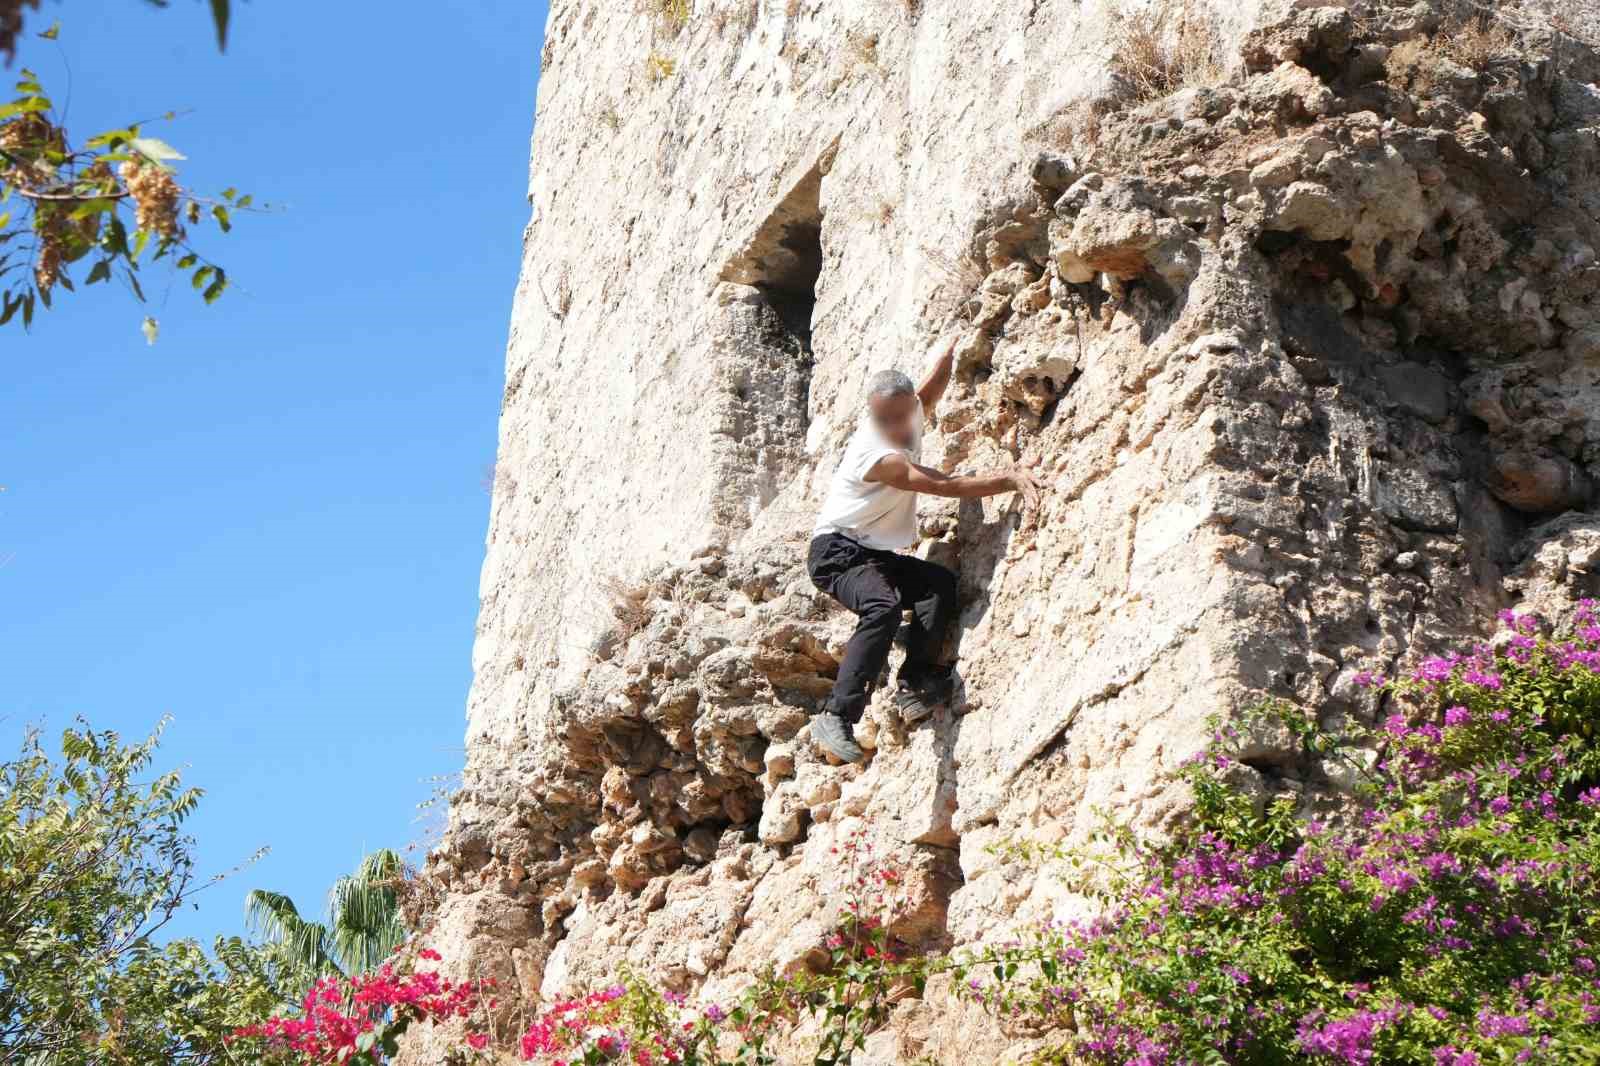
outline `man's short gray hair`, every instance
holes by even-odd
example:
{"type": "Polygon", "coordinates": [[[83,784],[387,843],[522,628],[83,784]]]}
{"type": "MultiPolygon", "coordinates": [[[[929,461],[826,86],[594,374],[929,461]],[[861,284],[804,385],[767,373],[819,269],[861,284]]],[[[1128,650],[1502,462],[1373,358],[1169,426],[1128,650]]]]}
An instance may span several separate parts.
{"type": "Polygon", "coordinates": [[[914,394],[915,388],[909,376],[898,370],[889,369],[876,372],[869,378],[867,391],[869,399],[882,397],[886,398],[902,395],[914,394]]]}

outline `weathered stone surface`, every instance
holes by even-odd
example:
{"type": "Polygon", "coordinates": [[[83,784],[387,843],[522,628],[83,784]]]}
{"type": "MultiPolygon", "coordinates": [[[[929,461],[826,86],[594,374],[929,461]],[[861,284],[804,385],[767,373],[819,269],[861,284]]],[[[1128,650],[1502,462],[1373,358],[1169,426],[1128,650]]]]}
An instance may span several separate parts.
{"type": "Polygon", "coordinates": [[[1392,366],[1380,367],[1377,372],[1380,384],[1389,401],[1432,424],[1442,423],[1450,413],[1450,398],[1449,383],[1443,375],[1416,362],[1403,362],[1392,366]]]}
{"type": "Polygon", "coordinates": [[[1555,513],[1585,506],[1593,492],[1588,477],[1576,464],[1559,455],[1522,448],[1496,450],[1491,462],[1489,486],[1497,497],[1517,510],[1534,514],[1555,513]]]}
{"type": "MultiPolygon", "coordinates": [[[[445,894],[429,938],[450,958],[548,995],[600,981],[625,961],[684,989],[729,995],[758,968],[814,966],[850,880],[836,849],[862,840],[908,871],[897,934],[926,947],[981,943],[1084,905],[1070,886],[1007,859],[1009,843],[1078,844],[1107,808],[1147,835],[1170,831],[1190,801],[1173,772],[1209,739],[1205,721],[1271,695],[1369,722],[1378,708],[1353,679],[1363,667],[1396,674],[1446,643],[1479,636],[1496,608],[1518,601],[1553,614],[1594,589],[1600,533],[1589,508],[1600,461],[1600,146],[1600,61],[1582,41],[1525,32],[1522,61],[1483,77],[1434,49],[1402,69],[1386,51],[1438,29],[1430,5],[1206,4],[1230,49],[1229,78],[1135,107],[1117,103],[1089,56],[1110,31],[1102,5],[701,4],[679,30],[632,8],[553,4],[535,145],[534,212],[513,321],[462,788],[428,872],[445,894]],[[859,414],[862,382],[883,365],[919,371],[924,350],[953,332],[957,371],[924,446],[928,462],[970,470],[1027,462],[1048,490],[1037,515],[1010,499],[923,502],[921,552],[959,572],[961,697],[956,711],[906,728],[880,695],[859,731],[868,764],[831,767],[811,749],[805,722],[829,687],[853,619],[809,586],[802,562],[814,508],[859,414]],[[843,43],[869,26],[877,43],[871,71],[843,43]],[[672,77],[643,76],[651,49],[677,58],[672,77]],[[1092,130],[1073,118],[1094,97],[1092,130]]],[[[874,1061],[966,1062],[1025,1049],[932,989],[873,1040],[874,1061]]],[[[1272,732],[1251,736],[1249,789],[1319,803],[1350,784],[1272,732]]]]}

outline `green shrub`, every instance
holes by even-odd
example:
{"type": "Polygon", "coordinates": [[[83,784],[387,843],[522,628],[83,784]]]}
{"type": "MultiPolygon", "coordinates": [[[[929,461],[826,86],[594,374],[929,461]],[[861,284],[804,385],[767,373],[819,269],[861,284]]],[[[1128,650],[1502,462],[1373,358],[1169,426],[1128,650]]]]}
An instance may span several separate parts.
{"type": "Polygon", "coordinates": [[[1600,706],[1600,629],[1586,603],[1572,635],[1544,639],[1534,618],[1509,616],[1502,646],[1425,661],[1412,678],[1393,683],[1367,678],[1396,708],[1370,737],[1331,737],[1289,708],[1268,709],[1302,738],[1308,755],[1349,759],[1353,744],[1379,753],[1356,810],[1339,822],[1300,821],[1289,802],[1259,812],[1228,780],[1230,732],[1186,770],[1197,799],[1195,827],[1175,844],[1144,854],[1125,840],[1120,853],[1140,866],[1094,920],[1044,930],[1010,954],[998,981],[972,981],[969,993],[998,1012],[1026,1012],[1074,1030],[1059,1049],[1079,1061],[1138,1064],[1331,1062],[1464,1066],[1501,1061],[1600,1062],[1595,945],[1600,932],[1600,795],[1597,754],[1589,742],[1600,706]]]}
{"type": "Polygon", "coordinates": [[[264,954],[234,938],[218,940],[210,954],[192,940],[159,941],[158,933],[207,881],[197,880],[183,823],[199,801],[200,791],[184,787],[177,773],[149,773],[159,734],[126,746],[114,732],[65,731],[59,759],[44,751],[36,732],[28,734],[18,758],[0,764],[0,1062],[48,1066],[89,1064],[206,1063],[232,1061],[224,1043],[229,1032],[282,1002],[273,969],[264,954]]]}

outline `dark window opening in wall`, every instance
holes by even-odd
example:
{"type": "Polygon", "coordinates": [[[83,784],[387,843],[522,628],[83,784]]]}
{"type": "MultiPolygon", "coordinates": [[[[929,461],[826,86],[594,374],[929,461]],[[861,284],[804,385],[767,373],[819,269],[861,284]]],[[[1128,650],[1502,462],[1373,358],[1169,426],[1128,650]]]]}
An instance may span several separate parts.
{"type": "Polygon", "coordinates": [[[816,285],[821,273],[822,259],[820,223],[793,226],[784,243],[795,251],[795,270],[782,278],[758,285],[789,332],[798,338],[806,351],[810,353],[812,321],[816,305],[816,285]]]}
{"type": "Polygon", "coordinates": [[[721,273],[723,280],[754,286],[762,292],[789,335],[798,340],[806,355],[810,354],[812,321],[816,304],[816,286],[824,263],[821,241],[822,213],[820,199],[822,179],[821,167],[813,167],[780,199],[743,250],[730,260],[721,273]]]}

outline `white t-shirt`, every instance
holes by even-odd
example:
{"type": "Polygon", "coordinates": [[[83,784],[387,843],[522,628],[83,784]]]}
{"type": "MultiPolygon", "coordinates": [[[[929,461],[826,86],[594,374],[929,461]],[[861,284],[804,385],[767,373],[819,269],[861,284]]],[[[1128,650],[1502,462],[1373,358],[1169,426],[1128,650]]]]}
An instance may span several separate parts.
{"type": "Polygon", "coordinates": [[[899,448],[885,438],[869,416],[865,416],[851,438],[831,482],[829,491],[820,510],[813,536],[831,533],[843,534],[870,548],[893,551],[909,547],[917,541],[917,493],[892,487],[884,483],[866,481],[865,476],[883,457],[901,453],[914,463],[920,462],[923,414],[919,400],[916,416],[916,432],[911,448],[899,448]]]}

